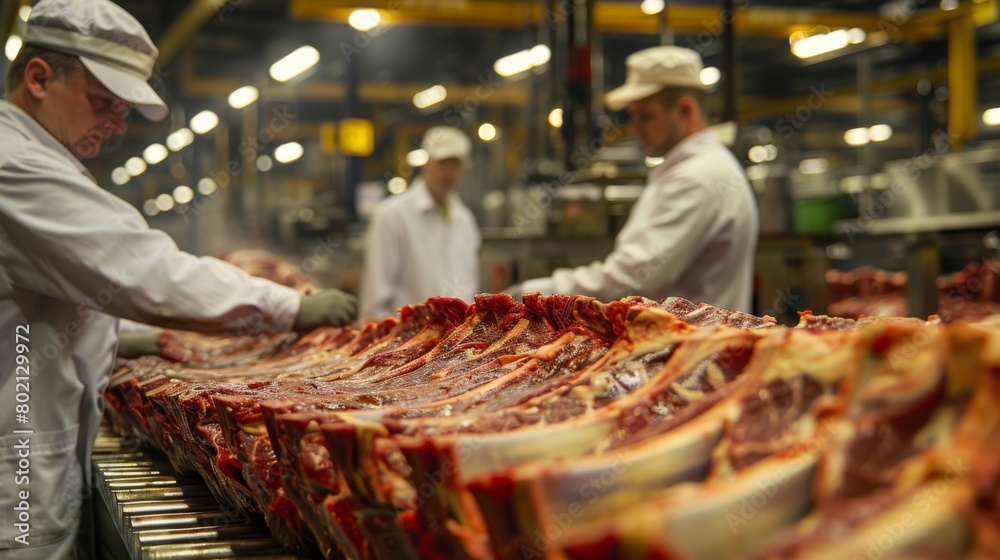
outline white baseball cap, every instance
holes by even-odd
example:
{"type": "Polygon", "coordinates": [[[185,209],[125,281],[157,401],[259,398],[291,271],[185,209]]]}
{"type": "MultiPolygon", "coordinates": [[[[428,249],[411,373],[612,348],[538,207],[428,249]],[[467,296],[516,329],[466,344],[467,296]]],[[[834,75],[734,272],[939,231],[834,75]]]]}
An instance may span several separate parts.
{"type": "Polygon", "coordinates": [[[700,55],[692,49],[675,46],[659,46],[649,48],[633,53],[626,58],[626,79],[625,84],[606,93],[604,97],[605,105],[612,110],[620,110],[627,107],[629,103],[648,97],[666,88],[690,88],[704,91],[708,88],[701,82],[700,75],[703,65],[700,55]]]}
{"type": "Polygon", "coordinates": [[[430,159],[441,160],[452,158],[458,158],[467,166],[471,161],[472,144],[469,136],[459,129],[448,126],[437,126],[429,129],[423,136],[421,147],[426,151],[430,159]]]}
{"type": "Polygon", "coordinates": [[[83,65],[109,90],[120,98],[133,104],[142,115],[152,121],[160,121],[167,116],[167,106],[147,82],[152,75],[158,51],[143,27],[133,16],[109,0],[40,0],[33,8],[25,27],[23,43],[67,54],[78,56],[83,65]]]}

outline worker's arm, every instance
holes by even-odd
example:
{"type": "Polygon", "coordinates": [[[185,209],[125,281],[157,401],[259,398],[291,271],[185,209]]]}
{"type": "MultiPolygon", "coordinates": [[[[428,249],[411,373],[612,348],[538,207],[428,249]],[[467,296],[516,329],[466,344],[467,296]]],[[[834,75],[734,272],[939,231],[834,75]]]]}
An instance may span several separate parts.
{"type": "Polygon", "coordinates": [[[705,236],[712,221],[718,200],[713,200],[714,191],[705,185],[692,181],[680,179],[672,182],[668,189],[660,184],[646,187],[665,191],[650,193],[656,195],[638,202],[650,205],[634,212],[616,239],[613,251],[602,261],[570,269],[557,269],[550,277],[525,281],[522,285],[523,292],[534,292],[592,296],[607,301],[631,295],[652,294],[676,282],[709,240],[705,236]]]}
{"type": "Polygon", "coordinates": [[[152,230],[134,207],[100,189],[86,176],[46,148],[26,145],[23,153],[9,156],[0,167],[0,226],[8,236],[0,250],[0,268],[8,277],[9,283],[16,288],[78,303],[80,315],[97,311],[151,325],[209,332],[229,332],[241,334],[292,329],[301,300],[297,291],[251,275],[234,266],[210,257],[197,257],[179,250],[173,240],[162,231],[152,230]]]}

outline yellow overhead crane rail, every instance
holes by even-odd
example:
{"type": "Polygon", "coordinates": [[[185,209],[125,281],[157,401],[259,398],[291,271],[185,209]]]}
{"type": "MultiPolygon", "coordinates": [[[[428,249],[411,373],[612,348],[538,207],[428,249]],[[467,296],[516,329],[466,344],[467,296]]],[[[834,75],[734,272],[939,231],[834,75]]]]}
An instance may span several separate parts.
{"type": "MultiPolygon", "coordinates": [[[[916,39],[921,40],[941,39],[947,31],[945,24],[951,20],[971,14],[976,26],[996,20],[996,0],[961,5],[959,9],[945,12],[935,6],[916,12],[901,22],[872,13],[750,5],[738,1],[733,14],[723,14],[719,7],[673,5],[666,7],[666,18],[672,31],[680,35],[721,34],[722,20],[732,18],[737,35],[746,36],[788,38],[793,32],[808,31],[819,26],[833,28],[862,28],[869,34],[884,32],[890,40],[916,39]]],[[[582,5],[582,0],[558,0],[550,12],[546,3],[535,0],[289,0],[289,14],[292,19],[346,22],[352,10],[363,8],[379,10],[384,24],[433,24],[496,27],[518,27],[545,22],[554,23],[565,21],[571,11],[582,5]]],[[[643,14],[637,1],[632,3],[610,2],[597,2],[594,7],[594,24],[597,31],[616,33],[654,33],[659,30],[660,16],[643,14]]]]}

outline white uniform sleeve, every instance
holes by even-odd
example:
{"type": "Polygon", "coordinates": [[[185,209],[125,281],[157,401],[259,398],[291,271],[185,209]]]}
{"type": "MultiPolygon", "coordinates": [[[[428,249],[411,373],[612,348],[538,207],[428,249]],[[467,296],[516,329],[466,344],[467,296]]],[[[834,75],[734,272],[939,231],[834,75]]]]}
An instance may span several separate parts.
{"type": "MultiPolygon", "coordinates": [[[[558,269],[552,273],[553,293],[571,295],[586,295],[609,301],[628,296],[656,293],[676,282],[707,241],[705,234],[712,222],[715,210],[711,192],[706,186],[690,180],[676,179],[669,184],[669,195],[655,191],[648,208],[641,208],[631,216],[616,240],[614,249],[604,260],[572,269],[558,269]]],[[[665,190],[664,186],[652,185],[646,188],[665,190]]]]}
{"type": "Polygon", "coordinates": [[[294,290],[248,274],[234,266],[210,257],[199,258],[179,250],[173,240],[162,231],[152,230],[133,206],[99,188],[91,179],[65,162],[53,162],[43,149],[27,149],[0,168],[0,223],[14,249],[0,251],[0,273],[6,274],[11,286],[83,305],[108,314],[155,326],[199,331],[247,333],[291,330],[301,297],[294,290]]]}
{"type": "Polygon", "coordinates": [[[382,212],[376,210],[370,226],[360,292],[360,318],[380,319],[396,315],[397,310],[394,301],[395,291],[402,283],[402,257],[400,247],[404,246],[399,222],[382,212]]]}

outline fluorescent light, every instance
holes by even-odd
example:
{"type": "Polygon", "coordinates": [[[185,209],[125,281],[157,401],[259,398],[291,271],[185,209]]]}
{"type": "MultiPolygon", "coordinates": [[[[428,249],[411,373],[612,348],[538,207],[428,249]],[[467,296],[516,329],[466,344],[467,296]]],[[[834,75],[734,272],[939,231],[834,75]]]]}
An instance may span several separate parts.
{"type": "Polygon", "coordinates": [[[162,212],[170,211],[174,207],[175,203],[173,197],[169,194],[164,193],[159,195],[155,200],[156,208],[162,212]]]}
{"type": "Polygon", "coordinates": [[[163,161],[168,156],[168,148],[162,144],[154,143],[147,147],[143,152],[143,159],[152,166],[163,161]]]}
{"type": "Polygon", "coordinates": [[[141,157],[132,157],[125,162],[124,167],[129,174],[133,177],[140,175],[147,169],[147,164],[141,157]]]}
{"type": "Polygon", "coordinates": [[[846,47],[850,44],[850,36],[846,30],[840,29],[825,34],[821,34],[803,38],[795,41],[791,41],[791,50],[792,54],[800,58],[807,58],[816,56],[846,47]]]}
{"type": "Polygon", "coordinates": [[[128,172],[124,167],[118,167],[113,170],[111,174],[111,178],[112,182],[116,185],[123,185],[127,183],[131,177],[128,172]]]}
{"type": "Polygon", "coordinates": [[[273,161],[271,157],[265,154],[258,157],[256,161],[256,165],[258,170],[262,172],[267,172],[273,168],[273,161]]]}
{"type": "Polygon", "coordinates": [[[318,63],[320,56],[319,51],[311,46],[305,45],[297,49],[271,65],[269,71],[269,75],[275,80],[281,82],[285,82],[301,74],[318,63]]]}
{"type": "Polygon", "coordinates": [[[495,139],[497,135],[497,130],[495,126],[489,123],[484,123],[479,127],[478,132],[480,139],[486,142],[489,142],[495,139]]]}
{"type": "Polygon", "coordinates": [[[801,161],[798,167],[799,172],[803,174],[819,174],[824,173],[829,169],[828,161],[824,158],[812,158],[810,159],[806,159],[801,161]]]}
{"type": "Polygon", "coordinates": [[[193,142],[194,138],[194,134],[192,130],[185,127],[171,133],[166,139],[166,146],[172,151],[179,151],[193,142]]]}
{"type": "Polygon", "coordinates": [[[156,215],[160,213],[155,200],[150,199],[145,201],[143,206],[143,210],[146,215],[151,217],[156,215]]]}
{"type": "Polygon", "coordinates": [[[24,5],[19,8],[19,16],[22,21],[27,22],[28,19],[32,10],[31,6],[24,5]]]}
{"type": "Polygon", "coordinates": [[[204,134],[215,128],[219,124],[219,119],[217,114],[209,110],[204,110],[195,115],[190,121],[190,129],[196,134],[204,134]]]}
{"type": "Polygon", "coordinates": [[[852,28],[847,31],[848,41],[851,44],[858,44],[862,43],[866,40],[867,36],[866,32],[860,28],[852,28]]]}
{"type": "Polygon", "coordinates": [[[982,119],[985,124],[989,126],[995,126],[1000,125],[1000,107],[995,107],[997,108],[992,108],[985,111],[982,116],[982,119]]]}
{"type": "Polygon", "coordinates": [[[389,192],[393,194],[399,194],[403,193],[407,189],[408,185],[405,179],[398,177],[394,177],[387,182],[387,187],[389,192]]]}
{"type": "Polygon", "coordinates": [[[529,57],[533,67],[537,67],[545,64],[551,59],[551,51],[549,47],[543,44],[539,44],[529,50],[529,57]]]}
{"type": "Polygon", "coordinates": [[[186,204],[192,201],[194,197],[194,190],[190,187],[186,185],[178,185],[173,191],[173,198],[179,204],[186,204]]]}
{"type": "Polygon", "coordinates": [[[879,124],[869,127],[869,137],[872,142],[880,142],[888,140],[892,135],[893,131],[890,125],[886,124],[879,124]]]}
{"type": "Polygon", "coordinates": [[[706,67],[701,70],[700,75],[700,80],[703,85],[710,86],[718,83],[721,78],[721,71],[716,67],[706,67]]]}
{"type": "Polygon", "coordinates": [[[551,57],[551,50],[545,45],[538,45],[530,49],[523,50],[501,58],[496,61],[494,65],[494,70],[499,76],[507,77],[524,72],[533,68],[543,65],[549,61],[551,57]]]}
{"type": "Polygon", "coordinates": [[[662,12],[665,8],[665,0],[643,0],[640,6],[640,10],[647,15],[654,15],[662,12]]]}
{"type": "Polygon", "coordinates": [[[429,155],[427,151],[423,149],[417,149],[408,153],[405,159],[408,165],[412,167],[420,167],[426,164],[429,160],[429,155]]]}
{"type": "Polygon", "coordinates": [[[557,128],[561,128],[563,124],[563,110],[560,108],[556,108],[551,111],[548,116],[548,122],[552,127],[557,128]]]}
{"type": "Polygon", "coordinates": [[[348,17],[348,22],[350,26],[359,31],[366,32],[378,26],[381,22],[381,16],[379,11],[375,9],[354,9],[348,17]]]}
{"type": "Polygon", "coordinates": [[[22,45],[22,40],[20,36],[16,35],[12,35],[8,37],[5,46],[5,55],[9,61],[13,61],[17,55],[22,45]]]}
{"type": "Polygon", "coordinates": [[[257,88],[251,85],[247,85],[234,90],[228,97],[228,102],[231,107],[235,109],[241,109],[251,104],[257,100],[259,96],[259,92],[257,88]]]}
{"type": "Polygon", "coordinates": [[[301,158],[304,152],[303,146],[297,142],[290,142],[276,147],[274,153],[274,159],[280,163],[289,163],[301,158]]]}
{"type": "Polygon", "coordinates": [[[870,141],[870,133],[868,127],[860,127],[847,130],[844,135],[844,139],[847,144],[853,146],[860,146],[866,144],[870,141]]]}
{"type": "Polygon", "coordinates": [[[425,109],[441,102],[445,100],[447,96],[447,89],[441,85],[436,85],[421,91],[414,95],[413,100],[414,106],[420,109],[425,109]]]}
{"type": "Polygon", "coordinates": [[[197,189],[199,193],[203,195],[208,196],[212,194],[217,190],[218,186],[216,182],[210,178],[206,177],[199,180],[197,185],[197,189]]]}
{"type": "Polygon", "coordinates": [[[940,9],[943,11],[949,11],[957,9],[959,5],[959,0],[940,0],[940,9]]]}
{"type": "Polygon", "coordinates": [[[748,152],[748,158],[754,163],[760,163],[775,160],[778,154],[778,150],[776,146],[772,144],[766,145],[759,145],[751,147],[748,152]]]}

